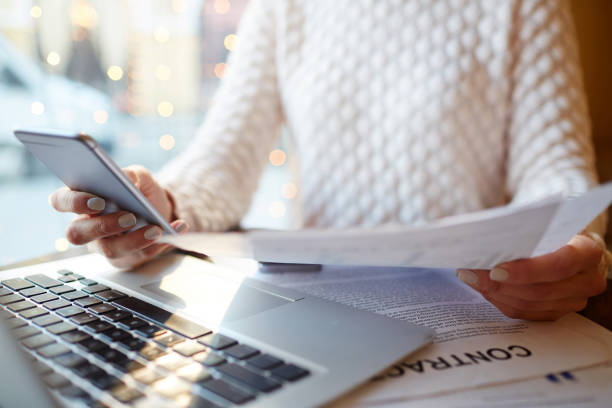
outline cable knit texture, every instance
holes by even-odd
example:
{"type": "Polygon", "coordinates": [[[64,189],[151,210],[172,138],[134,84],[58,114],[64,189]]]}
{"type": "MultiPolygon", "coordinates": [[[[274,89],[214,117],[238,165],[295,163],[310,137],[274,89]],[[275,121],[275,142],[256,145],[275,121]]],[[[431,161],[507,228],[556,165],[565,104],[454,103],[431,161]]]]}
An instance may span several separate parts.
{"type": "Polygon", "coordinates": [[[250,0],[239,30],[239,48],[229,57],[229,66],[205,121],[192,145],[163,169],[158,176],[175,198],[179,216],[188,220],[196,230],[225,230],[237,224],[247,211],[270,150],[277,144],[280,126],[285,123],[293,139],[300,168],[300,188],[304,227],[369,226],[392,223],[411,224],[513,202],[527,202],[555,192],[578,194],[596,184],[592,146],[572,20],[567,3],[554,0],[514,1],[464,0],[250,0]]]}

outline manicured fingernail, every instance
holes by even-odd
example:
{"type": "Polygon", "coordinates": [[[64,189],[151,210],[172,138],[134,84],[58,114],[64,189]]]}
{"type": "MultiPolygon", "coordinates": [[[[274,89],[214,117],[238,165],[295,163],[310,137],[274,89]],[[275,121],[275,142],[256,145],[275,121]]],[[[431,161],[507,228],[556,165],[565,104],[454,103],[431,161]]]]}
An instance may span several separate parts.
{"type": "Polygon", "coordinates": [[[121,215],[118,219],[118,223],[121,228],[126,228],[131,227],[135,225],[137,221],[135,216],[131,213],[121,215]]]}
{"type": "Polygon", "coordinates": [[[470,270],[466,269],[459,269],[456,273],[457,277],[463,282],[469,285],[473,286],[477,284],[478,282],[478,278],[477,274],[470,270]]]}
{"type": "Polygon", "coordinates": [[[92,210],[96,211],[100,211],[104,209],[105,207],[105,203],[104,199],[98,197],[94,197],[87,200],[87,207],[92,210]]]}
{"type": "Polygon", "coordinates": [[[182,221],[181,221],[174,227],[175,231],[180,233],[187,229],[187,223],[182,221]]]}
{"type": "Polygon", "coordinates": [[[144,238],[147,240],[152,241],[157,239],[161,237],[162,233],[161,229],[158,227],[154,226],[146,230],[144,234],[144,238]]]}
{"type": "Polygon", "coordinates": [[[509,274],[507,270],[501,267],[494,267],[490,272],[489,276],[491,280],[498,281],[504,281],[508,279],[509,274]]]}

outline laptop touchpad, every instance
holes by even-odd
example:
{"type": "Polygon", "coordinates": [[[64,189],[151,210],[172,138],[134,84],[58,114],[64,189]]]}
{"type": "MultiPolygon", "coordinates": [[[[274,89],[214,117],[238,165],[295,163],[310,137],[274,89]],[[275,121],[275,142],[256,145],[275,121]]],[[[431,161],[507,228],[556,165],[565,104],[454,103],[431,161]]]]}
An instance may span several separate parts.
{"type": "Polygon", "coordinates": [[[145,290],[149,292],[151,296],[182,311],[199,317],[212,326],[217,326],[221,323],[241,319],[289,303],[288,299],[263,291],[251,286],[242,278],[228,271],[227,276],[223,271],[199,261],[193,264],[189,265],[180,265],[158,280],[140,286],[145,290]]]}

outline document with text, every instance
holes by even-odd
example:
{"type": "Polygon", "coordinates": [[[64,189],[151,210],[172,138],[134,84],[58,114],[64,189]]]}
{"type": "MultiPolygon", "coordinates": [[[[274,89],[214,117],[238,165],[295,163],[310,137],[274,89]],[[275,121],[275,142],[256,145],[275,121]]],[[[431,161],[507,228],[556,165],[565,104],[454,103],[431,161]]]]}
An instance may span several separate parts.
{"type": "MultiPolygon", "coordinates": [[[[612,360],[612,333],[576,313],[554,322],[530,322],[507,318],[476,292],[459,281],[452,270],[441,269],[326,266],[319,272],[258,273],[254,277],[276,285],[293,289],[312,295],[432,328],[437,333],[433,344],[410,356],[339,401],[340,406],[376,405],[421,399],[448,392],[541,377],[549,373],[594,366],[612,360]]],[[[384,332],[371,334],[384,336],[384,332]]]]}
{"type": "Polygon", "coordinates": [[[593,189],[581,196],[570,198],[555,196],[525,205],[510,205],[446,218],[419,226],[387,226],[375,228],[280,231],[256,230],[243,233],[192,233],[162,237],[161,241],[170,243],[178,247],[212,256],[229,256],[253,258],[265,262],[356,265],[399,266],[440,268],[477,268],[488,269],[504,261],[535,256],[554,251],[569,241],[571,237],[580,231],[612,202],[612,182],[593,189]]]}

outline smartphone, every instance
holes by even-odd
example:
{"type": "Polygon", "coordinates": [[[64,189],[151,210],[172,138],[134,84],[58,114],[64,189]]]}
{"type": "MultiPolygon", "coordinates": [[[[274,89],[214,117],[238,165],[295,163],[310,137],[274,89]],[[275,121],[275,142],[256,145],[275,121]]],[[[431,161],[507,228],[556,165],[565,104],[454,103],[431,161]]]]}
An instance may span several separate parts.
{"type": "Polygon", "coordinates": [[[81,133],[68,133],[56,130],[42,129],[21,129],[13,131],[15,135],[35,157],[45,164],[67,186],[73,190],[87,192],[106,199],[106,206],[102,213],[108,213],[123,210],[134,213],[137,217],[138,221],[133,230],[148,224],[155,224],[160,226],[165,234],[176,234],[172,227],[129,179],[91,136],[81,133]]]}

